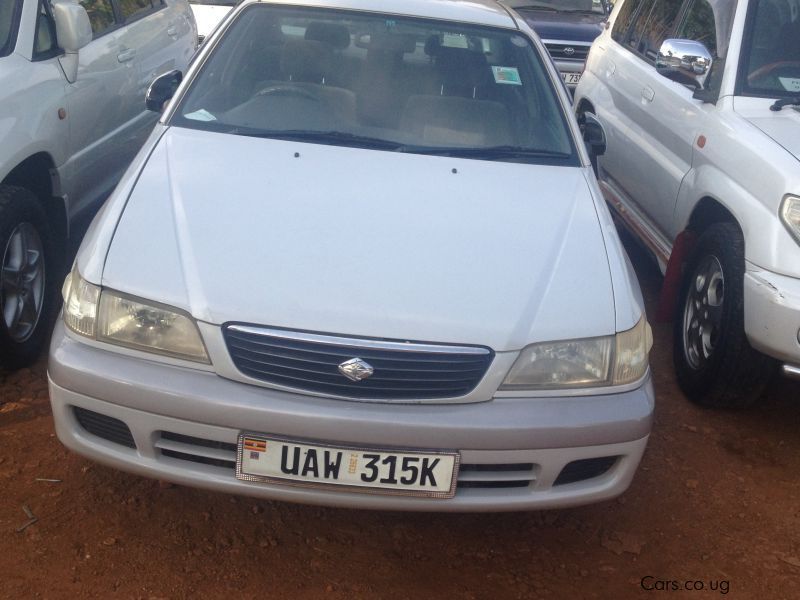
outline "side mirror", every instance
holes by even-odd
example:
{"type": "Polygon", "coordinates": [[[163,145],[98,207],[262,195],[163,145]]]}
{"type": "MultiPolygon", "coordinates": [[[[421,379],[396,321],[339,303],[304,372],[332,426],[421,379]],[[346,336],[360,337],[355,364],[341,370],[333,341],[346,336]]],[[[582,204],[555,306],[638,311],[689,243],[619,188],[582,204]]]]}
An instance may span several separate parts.
{"type": "Polygon", "coordinates": [[[663,43],[657,55],[655,65],[658,72],[669,79],[696,89],[702,89],[713,61],[712,55],[703,43],[691,40],[678,39],[667,39],[663,43]]]}
{"type": "Polygon", "coordinates": [[[146,96],[146,108],[151,111],[161,113],[165,105],[174,95],[182,80],[182,72],[178,70],[173,70],[159,76],[152,82],[147,91],[146,96]]]}
{"type": "Polygon", "coordinates": [[[75,0],[56,0],[52,5],[53,15],[55,22],[58,45],[68,54],[76,53],[92,41],[93,35],[89,18],[85,9],[75,0]]]}
{"type": "Polygon", "coordinates": [[[93,35],[89,18],[85,9],[75,0],[55,0],[52,4],[53,15],[55,23],[58,46],[66,53],[58,58],[68,82],[73,83],[77,80],[78,66],[78,51],[92,41],[93,35]]]}
{"type": "Polygon", "coordinates": [[[604,129],[594,114],[589,112],[584,112],[579,119],[579,123],[583,138],[588,150],[593,157],[601,156],[606,152],[606,137],[604,129]]]}

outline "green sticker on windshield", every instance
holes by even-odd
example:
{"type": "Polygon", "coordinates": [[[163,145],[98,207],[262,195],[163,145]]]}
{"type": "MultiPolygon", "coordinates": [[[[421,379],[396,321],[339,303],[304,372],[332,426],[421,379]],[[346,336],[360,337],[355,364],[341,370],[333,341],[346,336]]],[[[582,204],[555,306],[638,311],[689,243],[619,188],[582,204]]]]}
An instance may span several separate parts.
{"type": "Polygon", "coordinates": [[[491,66],[493,73],[495,82],[499,84],[522,85],[519,73],[517,68],[513,67],[491,66]]]}

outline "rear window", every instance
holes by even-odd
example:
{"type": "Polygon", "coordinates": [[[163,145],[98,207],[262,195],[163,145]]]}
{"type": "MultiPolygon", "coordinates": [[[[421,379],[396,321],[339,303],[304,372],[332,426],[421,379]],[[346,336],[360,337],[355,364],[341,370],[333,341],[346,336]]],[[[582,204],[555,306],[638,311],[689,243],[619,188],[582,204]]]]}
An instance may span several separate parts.
{"type": "Polygon", "coordinates": [[[341,145],[365,145],[379,149],[438,154],[460,154],[482,158],[563,164],[578,164],[565,116],[541,57],[528,39],[516,31],[368,13],[253,4],[241,12],[222,37],[188,91],[170,124],[244,135],[287,138],[296,134],[308,140],[341,145]]]}
{"type": "Polygon", "coordinates": [[[18,22],[19,9],[21,4],[21,0],[3,0],[0,4],[0,57],[10,54],[13,49],[16,38],[16,33],[18,22]]]}

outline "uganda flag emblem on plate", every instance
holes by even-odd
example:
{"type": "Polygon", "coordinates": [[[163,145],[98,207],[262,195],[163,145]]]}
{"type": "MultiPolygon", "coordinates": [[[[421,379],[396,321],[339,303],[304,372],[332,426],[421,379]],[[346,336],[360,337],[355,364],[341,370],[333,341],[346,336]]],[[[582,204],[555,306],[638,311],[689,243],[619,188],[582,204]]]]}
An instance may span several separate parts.
{"type": "Polygon", "coordinates": [[[267,444],[266,440],[255,438],[249,437],[245,437],[243,444],[245,450],[253,452],[266,452],[267,444]]]}

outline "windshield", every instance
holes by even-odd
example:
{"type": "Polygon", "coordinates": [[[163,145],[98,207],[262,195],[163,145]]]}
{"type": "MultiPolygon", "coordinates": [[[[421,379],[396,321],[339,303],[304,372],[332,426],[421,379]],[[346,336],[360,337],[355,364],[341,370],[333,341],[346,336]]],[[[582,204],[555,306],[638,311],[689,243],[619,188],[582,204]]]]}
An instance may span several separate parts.
{"type": "Polygon", "coordinates": [[[525,8],[550,10],[560,12],[573,12],[594,13],[602,15],[606,13],[603,0],[502,0],[502,3],[507,5],[512,8],[517,9],[525,8]]]}
{"type": "Polygon", "coordinates": [[[574,146],[552,82],[537,51],[526,38],[513,31],[368,13],[255,4],[242,11],[216,46],[173,115],[170,125],[237,134],[419,153],[466,156],[482,159],[578,165],[574,146]]]}
{"type": "Polygon", "coordinates": [[[770,97],[780,97],[800,94],[800,0],[754,0],[749,9],[739,73],[738,87],[741,94],[770,97]]]}
{"type": "Polygon", "coordinates": [[[0,0],[0,57],[10,54],[13,48],[16,37],[16,30],[19,11],[20,0],[0,0]]]}

